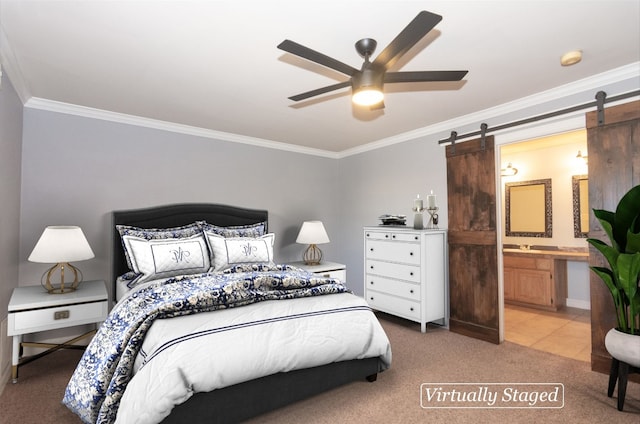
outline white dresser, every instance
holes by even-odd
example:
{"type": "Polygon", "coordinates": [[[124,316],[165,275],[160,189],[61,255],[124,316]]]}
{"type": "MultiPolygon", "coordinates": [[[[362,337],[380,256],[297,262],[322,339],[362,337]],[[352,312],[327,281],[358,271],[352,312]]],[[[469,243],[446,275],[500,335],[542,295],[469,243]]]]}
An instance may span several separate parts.
{"type": "Polygon", "coordinates": [[[420,323],[422,332],[426,332],[426,323],[436,321],[442,325],[447,325],[447,289],[448,285],[447,260],[447,242],[445,230],[416,230],[409,227],[375,226],[364,228],[365,260],[365,297],[371,308],[420,323]]]}

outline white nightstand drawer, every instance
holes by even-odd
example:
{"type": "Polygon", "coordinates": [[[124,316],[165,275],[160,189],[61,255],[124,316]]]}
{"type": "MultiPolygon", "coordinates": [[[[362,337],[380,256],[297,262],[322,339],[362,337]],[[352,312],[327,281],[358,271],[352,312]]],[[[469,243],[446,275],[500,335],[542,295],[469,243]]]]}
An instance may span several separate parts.
{"type": "Polygon", "coordinates": [[[8,335],[22,334],[68,327],[72,326],[98,322],[106,319],[108,308],[108,301],[55,307],[9,313],[8,316],[8,335]]]}
{"type": "Polygon", "coordinates": [[[386,278],[375,275],[367,274],[366,279],[366,286],[367,290],[373,290],[394,295],[397,296],[406,298],[420,302],[420,285],[386,278]]]}
{"type": "Polygon", "coordinates": [[[415,301],[400,298],[371,290],[367,292],[366,300],[372,308],[378,310],[402,317],[419,321],[421,318],[420,303],[415,301]]]}
{"type": "Polygon", "coordinates": [[[343,282],[345,282],[346,278],[346,270],[342,269],[344,270],[337,270],[318,272],[314,273],[325,278],[333,278],[338,279],[343,282]]]}

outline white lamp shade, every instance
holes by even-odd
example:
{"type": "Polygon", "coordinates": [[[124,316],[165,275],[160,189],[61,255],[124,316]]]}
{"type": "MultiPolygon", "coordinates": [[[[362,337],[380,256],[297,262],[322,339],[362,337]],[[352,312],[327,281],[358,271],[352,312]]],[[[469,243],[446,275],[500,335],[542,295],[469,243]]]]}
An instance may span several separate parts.
{"type": "Polygon", "coordinates": [[[325,229],[321,221],[304,221],[297,237],[296,242],[300,244],[318,244],[329,243],[329,238],[325,229]]]}
{"type": "Polygon", "coordinates": [[[59,263],[80,261],[90,259],[95,256],[80,227],[76,226],[48,226],[44,231],[34,248],[28,260],[32,262],[45,263],[59,263]]]}

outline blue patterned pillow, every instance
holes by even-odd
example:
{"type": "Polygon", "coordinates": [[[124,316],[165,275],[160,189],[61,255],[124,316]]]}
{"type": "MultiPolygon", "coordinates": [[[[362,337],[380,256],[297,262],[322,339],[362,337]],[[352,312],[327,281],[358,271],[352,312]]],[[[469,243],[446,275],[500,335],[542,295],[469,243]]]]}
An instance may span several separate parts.
{"type": "Polygon", "coordinates": [[[128,266],[130,270],[134,271],[133,264],[130,255],[130,253],[124,243],[123,236],[131,236],[141,238],[146,240],[167,239],[174,239],[188,237],[199,234],[203,234],[201,229],[195,222],[188,225],[178,227],[166,228],[151,228],[147,229],[138,227],[123,225],[116,225],[116,228],[120,234],[123,247],[128,266]]]}
{"type": "Polygon", "coordinates": [[[265,234],[266,222],[239,226],[229,226],[223,227],[211,224],[205,221],[197,221],[196,224],[204,231],[226,237],[230,238],[243,237],[249,237],[254,238],[263,236],[265,234]]]}

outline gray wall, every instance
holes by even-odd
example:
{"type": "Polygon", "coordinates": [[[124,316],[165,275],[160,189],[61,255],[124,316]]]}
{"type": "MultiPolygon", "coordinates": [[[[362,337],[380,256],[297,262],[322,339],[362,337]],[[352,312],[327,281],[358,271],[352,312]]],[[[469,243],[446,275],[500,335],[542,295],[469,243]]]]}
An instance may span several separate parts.
{"type": "MultiPolygon", "coordinates": [[[[267,209],[270,215],[270,231],[276,233],[275,260],[282,262],[300,259],[304,247],[294,243],[302,220],[322,219],[332,240],[340,231],[336,212],[338,179],[338,160],[223,141],[41,110],[25,108],[22,168],[22,212],[20,224],[20,285],[30,285],[38,282],[47,265],[30,263],[26,259],[46,225],[80,225],[96,255],[94,259],[76,264],[83,271],[85,279],[109,279],[110,211],[182,202],[208,202],[267,209]]],[[[322,246],[327,259],[338,259],[337,242],[322,246]]]]}
{"type": "Polygon", "coordinates": [[[18,264],[19,260],[18,249],[19,240],[21,177],[21,158],[23,115],[23,106],[11,83],[7,77],[3,75],[0,84],[0,256],[0,394],[9,378],[10,372],[11,342],[7,335],[7,307],[13,288],[18,285],[19,277],[18,264]]]}
{"type": "Polygon", "coordinates": [[[8,302],[12,291],[18,284],[18,253],[20,212],[22,125],[23,121],[23,106],[8,78],[3,74],[0,87],[0,206],[0,258],[0,322],[6,318],[8,302]]]}
{"type": "MultiPolygon", "coordinates": [[[[340,187],[340,260],[347,265],[347,280],[358,287],[353,288],[356,293],[363,295],[364,267],[364,257],[363,226],[380,224],[378,217],[383,214],[400,214],[407,215],[407,225],[413,225],[413,203],[417,194],[426,201],[426,197],[433,189],[440,212],[439,227],[446,229],[448,225],[446,195],[446,161],[444,147],[439,146],[436,140],[420,138],[412,141],[401,143],[340,159],[339,173],[340,187]]],[[[426,226],[428,215],[425,211],[422,218],[426,226]]]]}

